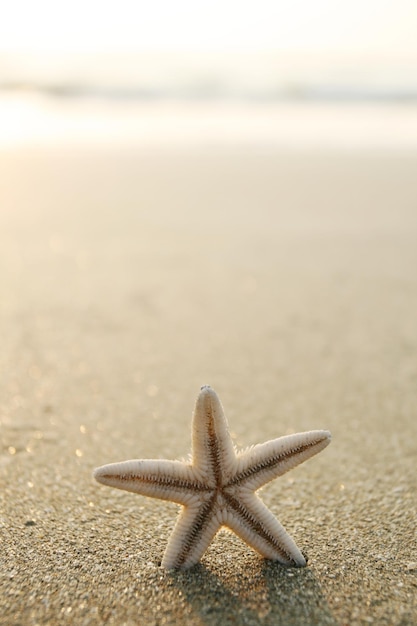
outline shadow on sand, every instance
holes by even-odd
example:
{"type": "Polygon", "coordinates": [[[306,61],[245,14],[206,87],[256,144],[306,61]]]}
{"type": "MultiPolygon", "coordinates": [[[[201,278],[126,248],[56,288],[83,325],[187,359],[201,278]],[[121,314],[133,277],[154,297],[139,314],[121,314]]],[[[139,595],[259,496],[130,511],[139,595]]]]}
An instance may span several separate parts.
{"type": "Polygon", "coordinates": [[[200,564],[186,572],[173,571],[169,575],[173,584],[184,596],[202,624],[209,625],[216,624],[253,625],[259,624],[266,625],[284,626],[315,624],[336,626],[337,622],[333,616],[313,572],[308,567],[302,569],[286,568],[277,563],[269,561],[258,561],[257,567],[252,561],[246,570],[239,568],[231,580],[229,574],[226,581],[222,579],[221,573],[214,572],[200,564]]]}

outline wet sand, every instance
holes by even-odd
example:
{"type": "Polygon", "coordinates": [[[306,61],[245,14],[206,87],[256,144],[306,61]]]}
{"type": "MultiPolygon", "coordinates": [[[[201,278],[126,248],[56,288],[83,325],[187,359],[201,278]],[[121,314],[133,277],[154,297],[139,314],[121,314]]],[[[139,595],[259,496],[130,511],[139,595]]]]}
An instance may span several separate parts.
{"type": "Polygon", "coordinates": [[[312,153],[272,150],[197,150],[187,152],[118,150],[19,151],[0,154],[0,312],[1,318],[0,385],[0,624],[40,624],[348,624],[409,625],[417,622],[416,474],[417,436],[417,154],[410,152],[312,153]],[[203,383],[211,384],[222,400],[236,444],[241,447],[292,432],[321,428],[332,430],[333,442],[324,452],[265,487],[261,496],[310,559],[307,569],[288,569],[261,559],[231,533],[219,534],[197,567],[185,573],[163,571],[159,565],[176,516],[176,506],[95,485],[90,474],[97,465],[132,458],[183,458],[190,450],[190,418],[197,392],[203,383]]]}

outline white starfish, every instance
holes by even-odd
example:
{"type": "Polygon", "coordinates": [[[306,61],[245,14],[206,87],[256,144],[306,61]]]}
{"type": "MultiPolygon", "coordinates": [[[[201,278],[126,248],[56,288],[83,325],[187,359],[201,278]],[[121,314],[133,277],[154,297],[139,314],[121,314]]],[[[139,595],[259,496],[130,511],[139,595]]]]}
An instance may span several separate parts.
{"type": "Polygon", "coordinates": [[[286,436],[256,445],[244,451],[237,452],[232,442],[222,406],[216,393],[208,386],[203,386],[196,401],[192,426],[192,459],[190,463],[165,460],[133,460],[105,465],[96,469],[93,474],[97,481],[106,485],[178,503],[184,507],[178,519],[167,546],[162,563],[165,568],[189,568],[198,562],[218,530],[223,526],[228,527],[263,556],[287,565],[306,566],[306,560],[294,541],[255,493],[262,486],[319,452],[327,446],[331,437],[329,431],[317,430],[286,436]]]}

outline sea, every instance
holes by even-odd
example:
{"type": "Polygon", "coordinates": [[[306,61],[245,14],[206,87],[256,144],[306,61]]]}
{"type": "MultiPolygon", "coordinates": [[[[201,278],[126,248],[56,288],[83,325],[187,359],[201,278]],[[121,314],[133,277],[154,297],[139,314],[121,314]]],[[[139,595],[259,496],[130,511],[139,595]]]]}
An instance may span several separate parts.
{"type": "Polygon", "coordinates": [[[68,71],[68,66],[59,71],[0,75],[0,150],[14,150],[23,147],[35,150],[62,147],[133,147],[137,150],[183,149],[228,147],[237,149],[356,150],[417,150],[417,74],[413,67],[388,69],[380,64],[365,71],[347,71],[340,67],[331,71],[278,71],[280,67],[263,67],[262,63],[246,68],[240,64],[220,70],[221,64],[201,70],[189,63],[183,67],[177,67],[171,72],[156,65],[154,70],[124,72],[122,62],[103,73],[101,63],[83,75],[68,71]]]}

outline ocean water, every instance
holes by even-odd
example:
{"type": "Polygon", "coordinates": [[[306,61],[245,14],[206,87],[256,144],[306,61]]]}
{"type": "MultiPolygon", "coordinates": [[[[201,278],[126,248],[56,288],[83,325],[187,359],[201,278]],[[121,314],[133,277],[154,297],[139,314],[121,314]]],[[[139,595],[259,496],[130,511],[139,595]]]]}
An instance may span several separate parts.
{"type": "Polygon", "coordinates": [[[146,150],[152,149],[191,148],[196,146],[277,149],[339,149],[344,150],[367,149],[390,149],[417,150],[417,101],[392,99],[295,99],[281,98],[265,100],[197,98],[167,98],[117,97],[113,94],[59,95],[36,91],[2,91],[0,95],[0,151],[23,147],[29,148],[106,146],[111,147],[133,147],[146,150]]]}
{"type": "Polygon", "coordinates": [[[93,54],[0,56],[0,149],[22,146],[40,148],[63,146],[133,146],[137,149],[223,146],[295,149],[415,149],[417,145],[417,59],[394,55],[390,58],[368,55],[292,54],[267,52],[247,53],[159,53],[93,54]]]}

